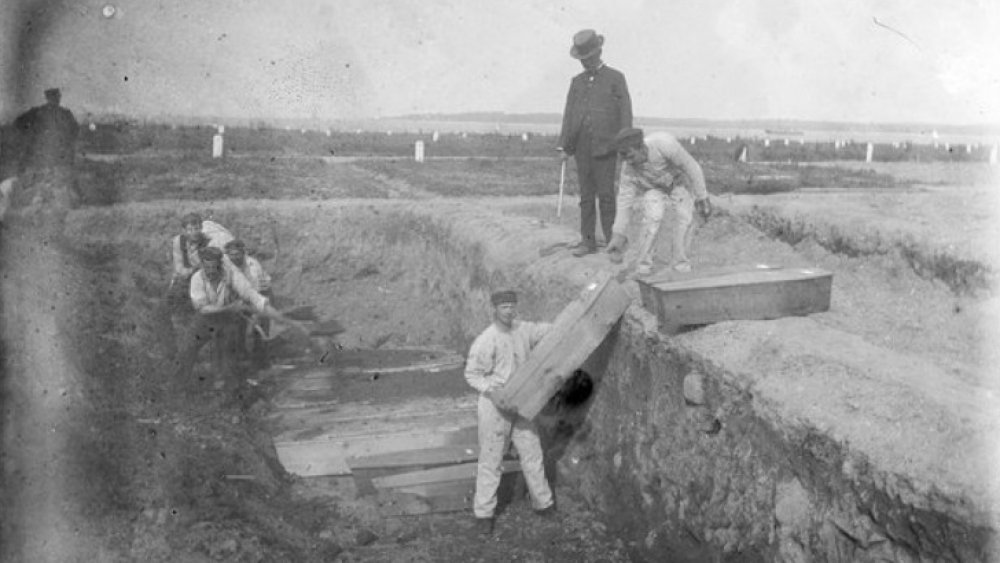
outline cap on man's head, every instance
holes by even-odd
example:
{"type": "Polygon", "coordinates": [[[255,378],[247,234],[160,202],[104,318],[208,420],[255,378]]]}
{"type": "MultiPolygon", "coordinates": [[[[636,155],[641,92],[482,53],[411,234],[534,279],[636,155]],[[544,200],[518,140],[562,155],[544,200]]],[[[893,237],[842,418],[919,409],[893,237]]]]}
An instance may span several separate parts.
{"type": "Polygon", "coordinates": [[[597,54],[601,51],[605,37],[597,34],[595,30],[591,29],[585,29],[575,34],[573,38],[573,45],[570,51],[570,55],[574,58],[582,60],[589,58],[597,54]]]}
{"type": "Polygon", "coordinates": [[[639,146],[643,141],[643,130],[638,128],[631,127],[627,128],[624,128],[617,133],[613,141],[613,145],[616,151],[623,151],[624,149],[639,146]]]}
{"type": "Polygon", "coordinates": [[[46,98],[57,98],[61,96],[60,89],[56,88],[45,89],[44,94],[46,98]]]}
{"type": "Polygon", "coordinates": [[[505,303],[517,303],[517,295],[515,291],[511,290],[499,290],[491,294],[491,302],[493,306],[498,306],[505,303]]]}
{"type": "Polygon", "coordinates": [[[181,222],[182,226],[186,226],[192,224],[194,224],[200,227],[202,224],[203,220],[200,214],[192,212],[186,214],[182,217],[181,222]]]}
{"type": "Polygon", "coordinates": [[[200,248],[199,253],[199,258],[203,261],[218,262],[223,259],[223,252],[219,249],[215,247],[209,247],[200,248]]]}
{"type": "Polygon", "coordinates": [[[237,249],[245,251],[246,247],[245,243],[240,239],[233,239],[225,244],[224,247],[225,250],[228,251],[232,249],[237,249]]]}

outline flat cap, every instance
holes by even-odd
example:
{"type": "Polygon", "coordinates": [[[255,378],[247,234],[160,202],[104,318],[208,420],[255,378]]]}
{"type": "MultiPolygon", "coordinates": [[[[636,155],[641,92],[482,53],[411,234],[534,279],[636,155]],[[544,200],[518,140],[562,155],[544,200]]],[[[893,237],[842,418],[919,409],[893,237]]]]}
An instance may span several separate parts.
{"type": "Polygon", "coordinates": [[[517,303],[517,295],[515,291],[511,290],[499,290],[491,294],[491,302],[494,307],[504,303],[517,303]]]}
{"type": "Polygon", "coordinates": [[[204,247],[199,250],[199,258],[203,261],[208,261],[217,262],[223,260],[223,253],[220,249],[213,247],[204,247]]]}
{"type": "Polygon", "coordinates": [[[624,128],[617,133],[613,141],[614,150],[620,151],[628,147],[639,145],[643,140],[643,130],[638,128],[631,127],[629,128],[624,128]]]}

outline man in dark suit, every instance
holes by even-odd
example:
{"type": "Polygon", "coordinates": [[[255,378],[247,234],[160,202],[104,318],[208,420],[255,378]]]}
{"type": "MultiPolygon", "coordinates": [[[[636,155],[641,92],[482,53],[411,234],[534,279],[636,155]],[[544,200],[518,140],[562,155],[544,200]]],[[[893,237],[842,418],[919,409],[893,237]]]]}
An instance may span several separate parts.
{"type": "Polygon", "coordinates": [[[17,117],[14,123],[15,128],[21,136],[23,150],[22,157],[22,165],[24,169],[37,168],[70,167],[74,164],[75,148],[79,127],[71,111],[60,105],[61,94],[59,89],[52,88],[45,91],[46,104],[34,107],[17,117]]]}
{"type": "Polygon", "coordinates": [[[595,233],[598,201],[602,229],[605,242],[610,241],[616,212],[615,176],[617,156],[613,143],[616,134],[623,128],[632,127],[632,112],[631,101],[624,74],[608,66],[601,60],[604,37],[587,28],[574,36],[570,55],[581,61],[584,71],[573,78],[566,101],[559,146],[564,161],[571,156],[575,157],[580,191],[581,223],[581,241],[573,251],[574,256],[582,256],[596,252],[597,244],[595,233]]]}
{"type": "Polygon", "coordinates": [[[17,117],[13,123],[21,150],[18,171],[20,178],[18,192],[14,198],[18,207],[29,207],[55,212],[58,217],[62,217],[65,211],[77,205],[80,199],[75,187],[74,164],[79,126],[71,111],[60,105],[61,95],[59,89],[52,88],[44,91],[47,104],[32,108],[17,117]]]}

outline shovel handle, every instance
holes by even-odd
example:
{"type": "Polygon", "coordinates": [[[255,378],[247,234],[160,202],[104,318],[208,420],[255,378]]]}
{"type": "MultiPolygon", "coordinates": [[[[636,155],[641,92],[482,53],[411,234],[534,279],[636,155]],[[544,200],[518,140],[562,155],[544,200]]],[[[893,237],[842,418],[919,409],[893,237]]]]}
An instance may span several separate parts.
{"type": "Polygon", "coordinates": [[[561,217],[561,211],[563,199],[564,191],[565,179],[566,165],[566,161],[564,158],[561,163],[559,190],[557,209],[557,217],[561,217]]]}

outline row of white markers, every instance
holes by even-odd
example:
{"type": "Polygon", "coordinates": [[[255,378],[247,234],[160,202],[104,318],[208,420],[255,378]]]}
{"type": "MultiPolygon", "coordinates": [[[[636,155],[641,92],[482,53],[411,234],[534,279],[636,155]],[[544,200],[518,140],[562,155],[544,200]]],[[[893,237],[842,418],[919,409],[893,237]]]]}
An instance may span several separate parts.
{"type": "MultiPolygon", "coordinates": [[[[219,158],[223,156],[224,148],[224,126],[219,125],[213,139],[212,154],[213,158],[219,158]]],[[[414,160],[422,163],[425,159],[425,144],[423,140],[417,140],[414,144],[414,160]]],[[[991,147],[989,161],[992,166],[998,164],[998,153],[1000,149],[996,143],[991,147]]],[[[866,162],[872,162],[874,155],[874,144],[869,142],[866,147],[866,162]]],[[[843,148],[849,143],[837,139],[834,143],[835,150],[843,148]]],[[[437,142],[441,136],[435,130],[432,135],[432,141],[437,142]]],[[[965,144],[966,153],[972,153],[973,145],[965,144]]],[[[526,142],[530,139],[528,133],[522,133],[522,140],[526,142]]],[[[897,149],[901,147],[903,143],[895,142],[891,145],[897,149]]],[[[698,137],[690,137],[690,144],[695,145],[698,137]]],[[[769,148],[771,139],[764,139],[764,146],[769,148]]],[[[945,150],[951,150],[950,143],[944,143],[945,150]]],[[[783,139],[784,146],[789,146],[789,139],[783,139]]],[[[805,145],[804,139],[798,139],[799,145],[805,145]]],[[[332,136],[331,130],[326,130],[326,136],[332,136]]],[[[92,123],[89,129],[94,130],[96,126],[92,123]]],[[[733,138],[729,137],[726,143],[731,143],[733,138]]],[[[939,144],[935,142],[934,147],[939,149],[939,144]]],[[[360,134],[362,130],[358,129],[356,133],[360,134]]],[[[387,135],[392,135],[392,131],[388,131],[387,135]]],[[[465,138],[467,134],[463,133],[461,137],[465,138]]],[[[303,129],[302,133],[308,132],[303,129]]]]}

